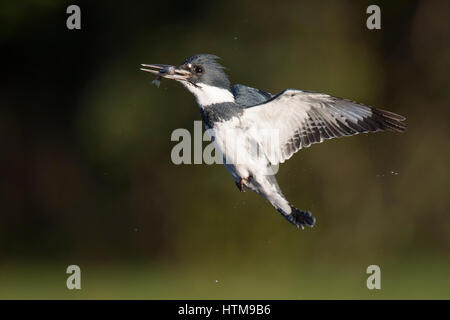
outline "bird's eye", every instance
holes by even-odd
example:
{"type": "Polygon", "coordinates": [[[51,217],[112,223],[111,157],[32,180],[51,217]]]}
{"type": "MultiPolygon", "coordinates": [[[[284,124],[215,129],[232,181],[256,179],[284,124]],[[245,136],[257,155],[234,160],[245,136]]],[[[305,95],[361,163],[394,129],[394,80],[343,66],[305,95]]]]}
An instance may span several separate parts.
{"type": "Polygon", "coordinates": [[[200,66],[195,66],[194,69],[195,73],[199,74],[203,73],[203,68],[200,66]]]}

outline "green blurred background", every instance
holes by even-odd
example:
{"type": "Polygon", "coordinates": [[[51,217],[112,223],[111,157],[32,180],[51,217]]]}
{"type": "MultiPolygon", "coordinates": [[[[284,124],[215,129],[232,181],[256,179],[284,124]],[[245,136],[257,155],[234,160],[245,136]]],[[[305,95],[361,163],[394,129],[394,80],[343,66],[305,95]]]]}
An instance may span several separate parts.
{"type": "Polygon", "coordinates": [[[2,64],[0,82],[0,298],[62,298],[67,299],[90,298],[265,298],[269,299],[350,298],[450,298],[450,171],[449,128],[450,82],[450,1],[307,1],[275,2],[261,1],[137,2],[77,1],[82,13],[82,30],[72,32],[66,28],[66,7],[73,2],[42,0],[3,1],[0,6],[2,64]],[[159,89],[151,84],[152,76],[139,71],[139,63],[179,63],[195,53],[212,53],[220,56],[233,83],[242,83],[276,93],[286,88],[306,89],[341,96],[406,115],[409,128],[404,134],[382,133],[332,140],[300,152],[280,168],[278,179],[287,197],[298,208],[311,210],[318,220],[315,228],[301,231],[289,224],[266,202],[253,193],[239,193],[225,168],[219,165],[172,165],[170,133],[177,128],[186,128],[193,133],[193,120],[201,120],[194,98],[178,84],[163,80],[159,89]],[[82,291],[69,291],[66,287],[66,267],[72,263],[82,267],[82,291]],[[365,26],[367,5],[377,3],[382,9],[382,30],[369,31],[365,26]],[[366,287],[366,268],[373,263],[382,267],[382,290],[369,291],[366,287]]]}

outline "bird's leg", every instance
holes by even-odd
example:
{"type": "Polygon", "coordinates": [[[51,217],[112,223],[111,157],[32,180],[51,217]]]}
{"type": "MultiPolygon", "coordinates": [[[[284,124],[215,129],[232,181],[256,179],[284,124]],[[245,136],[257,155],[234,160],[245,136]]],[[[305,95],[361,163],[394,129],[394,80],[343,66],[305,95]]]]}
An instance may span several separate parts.
{"type": "Polygon", "coordinates": [[[236,182],[235,180],[236,187],[240,190],[238,191],[245,192],[244,188],[243,187],[243,178],[241,178],[239,182],[236,182]]]}
{"type": "Polygon", "coordinates": [[[239,182],[235,182],[236,184],[236,185],[241,192],[245,192],[244,186],[249,183],[250,183],[250,182],[252,178],[252,176],[247,177],[249,178],[240,178],[239,182]]]}
{"type": "Polygon", "coordinates": [[[243,178],[241,178],[239,182],[239,188],[241,192],[245,192],[244,186],[245,182],[245,179],[243,178]]]}

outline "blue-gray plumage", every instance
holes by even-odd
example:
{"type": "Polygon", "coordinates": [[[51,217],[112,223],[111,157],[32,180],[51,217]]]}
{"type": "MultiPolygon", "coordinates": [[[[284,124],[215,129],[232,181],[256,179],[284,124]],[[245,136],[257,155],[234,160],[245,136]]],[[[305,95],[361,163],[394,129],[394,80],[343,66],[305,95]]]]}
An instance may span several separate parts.
{"type": "Polygon", "coordinates": [[[199,54],[191,57],[185,60],[183,64],[186,65],[192,65],[195,72],[189,81],[192,83],[197,83],[201,80],[201,82],[210,86],[227,89],[231,86],[228,78],[223,70],[224,69],[217,61],[218,57],[214,55],[208,54],[199,54]],[[200,80],[200,76],[196,76],[196,74],[201,75],[201,79],[200,80]]]}
{"type": "Polygon", "coordinates": [[[227,102],[210,105],[208,108],[200,108],[200,112],[203,120],[205,124],[208,128],[214,128],[214,123],[227,121],[235,117],[240,116],[243,112],[242,107],[235,103],[227,102]]]}
{"type": "Polygon", "coordinates": [[[235,98],[235,103],[241,107],[246,108],[260,104],[265,102],[274,96],[269,93],[262,90],[253,88],[239,84],[237,84],[232,86],[232,92],[235,98]]]}
{"type": "Polygon", "coordinates": [[[240,190],[248,189],[257,193],[266,199],[289,221],[298,227],[311,226],[315,225],[315,218],[308,212],[296,209],[285,198],[276,180],[273,166],[283,163],[299,150],[332,138],[382,130],[401,132],[406,129],[405,118],[397,114],[363,105],[352,101],[314,92],[291,89],[285,90],[277,95],[273,95],[265,91],[237,84],[230,89],[230,83],[222,67],[217,61],[217,55],[199,54],[186,59],[181,65],[175,66],[156,64],[143,66],[142,70],[155,74],[159,78],[173,79],[184,85],[196,98],[202,118],[207,129],[211,129],[211,134],[218,151],[222,153],[225,165],[240,190]]]}

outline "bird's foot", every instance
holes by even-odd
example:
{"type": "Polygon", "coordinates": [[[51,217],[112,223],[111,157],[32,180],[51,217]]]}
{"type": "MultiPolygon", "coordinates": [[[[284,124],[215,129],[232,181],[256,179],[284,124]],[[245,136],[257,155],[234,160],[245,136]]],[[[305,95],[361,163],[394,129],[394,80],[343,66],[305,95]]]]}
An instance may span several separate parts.
{"type": "Polygon", "coordinates": [[[237,187],[241,192],[245,192],[244,186],[249,185],[247,184],[251,182],[252,176],[247,177],[249,178],[240,178],[239,182],[235,182],[235,183],[237,187]]]}

